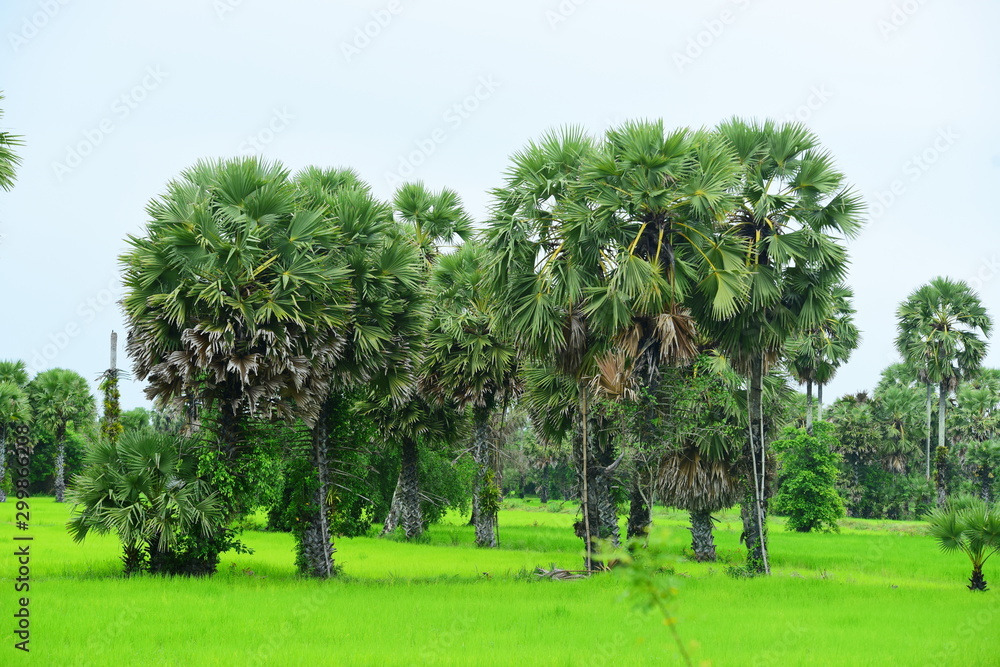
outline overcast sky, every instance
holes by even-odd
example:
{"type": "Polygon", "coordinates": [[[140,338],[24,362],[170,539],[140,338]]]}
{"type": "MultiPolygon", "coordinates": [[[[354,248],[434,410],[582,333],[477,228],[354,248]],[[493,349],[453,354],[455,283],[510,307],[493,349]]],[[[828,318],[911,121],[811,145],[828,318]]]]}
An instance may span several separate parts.
{"type": "MultiPolygon", "coordinates": [[[[479,220],[486,216],[487,190],[499,183],[510,154],[551,127],[571,122],[597,133],[625,119],[662,117],[668,126],[710,126],[730,116],[799,118],[816,132],[871,208],[867,227],[850,247],[851,273],[863,343],[827,390],[827,397],[874,387],[881,369],[893,361],[894,311],[909,292],[939,274],[971,281],[994,318],[1000,313],[1000,257],[994,197],[1000,190],[1000,42],[992,32],[1000,23],[1000,2],[903,0],[644,2],[600,0],[409,1],[342,2],[253,0],[173,0],[155,3],[103,0],[4,0],[0,13],[0,88],[5,93],[3,128],[26,137],[16,189],[0,195],[0,283],[2,290],[0,358],[23,358],[34,371],[67,366],[93,381],[108,364],[108,336],[113,329],[123,334],[117,261],[127,235],[142,233],[146,203],[164,190],[166,182],[200,158],[259,153],[296,170],[307,165],[354,167],[385,198],[406,177],[456,189],[479,220]]],[[[124,382],[123,407],[146,405],[140,384],[124,382]]],[[[1000,367],[1000,354],[992,344],[987,364],[1000,367]]]]}

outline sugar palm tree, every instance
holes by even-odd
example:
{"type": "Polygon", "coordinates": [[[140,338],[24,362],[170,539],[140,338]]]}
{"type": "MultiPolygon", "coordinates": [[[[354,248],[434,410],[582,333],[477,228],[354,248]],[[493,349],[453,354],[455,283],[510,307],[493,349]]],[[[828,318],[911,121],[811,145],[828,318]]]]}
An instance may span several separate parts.
{"type": "Polygon", "coordinates": [[[881,448],[880,454],[887,469],[896,473],[906,473],[912,455],[919,452],[919,443],[923,436],[924,427],[917,416],[922,400],[919,390],[912,387],[892,386],[876,391],[873,402],[873,412],[876,419],[886,425],[889,437],[881,448]]]}
{"type": "Polygon", "coordinates": [[[71,425],[81,426],[86,422],[94,419],[96,412],[95,402],[85,378],[70,370],[56,368],[38,374],[28,385],[27,392],[33,413],[33,423],[51,435],[56,447],[56,453],[54,477],[55,502],[64,503],[66,486],[65,469],[66,434],[71,425]]]}
{"type": "Polygon", "coordinates": [[[27,385],[29,378],[27,370],[23,361],[19,360],[0,360],[0,382],[9,382],[15,385],[23,388],[27,385]]]}
{"type": "MultiPolygon", "coordinates": [[[[8,436],[16,425],[28,423],[31,418],[31,411],[26,392],[15,383],[0,379],[0,480],[4,478],[7,458],[7,442],[8,436]]],[[[0,486],[0,502],[6,502],[6,490],[0,486]]]]}
{"type": "MultiPolygon", "coordinates": [[[[21,137],[5,131],[0,131],[0,188],[7,191],[11,190],[16,176],[16,169],[21,163],[21,159],[14,150],[24,145],[21,137]]],[[[0,119],[3,119],[3,111],[0,109],[0,119]]],[[[4,95],[0,94],[0,102],[4,100],[4,95]]]]}
{"type": "Polygon", "coordinates": [[[418,537],[424,528],[420,505],[419,476],[419,447],[421,443],[452,440],[460,435],[462,424],[454,401],[441,399],[447,392],[437,385],[437,369],[428,365],[427,312],[423,305],[430,301],[428,286],[435,262],[443,249],[471,236],[471,221],[456,193],[446,188],[435,192],[418,182],[404,184],[395,192],[392,207],[399,237],[419,256],[419,269],[414,273],[422,288],[409,303],[418,322],[410,336],[409,358],[399,376],[399,384],[408,386],[407,391],[388,391],[382,387],[372,387],[362,408],[379,423],[388,442],[401,448],[401,468],[389,515],[384,523],[383,535],[402,525],[407,539],[418,537]]]}
{"type": "Polygon", "coordinates": [[[926,476],[930,478],[930,433],[931,401],[934,383],[938,385],[938,447],[946,447],[946,399],[950,392],[956,389],[961,379],[971,376],[979,367],[986,351],[986,341],[992,329],[992,321],[974,291],[964,282],[938,277],[911,293],[898,309],[896,347],[907,364],[913,368],[927,388],[927,461],[926,476]]]}
{"type": "Polygon", "coordinates": [[[733,313],[744,288],[741,258],[733,245],[715,235],[712,223],[726,206],[737,168],[730,151],[713,135],[685,130],[666,132],[661,122],[631,122],[610,130],[599,144],[575,127],[551,133],[514,156],[505,186],[494,191],[493,219],[486,233],[494,286],[503,316],[520,348],[527,354],[554,361],[557,369],[572,378],[578,387],[580,447],[580,481],[587,568],[591,567],[592,537],[599,532],[599,514],[590,502],[589,479],[605,466],[592,467],[591,445],[601,432],[589,433],[590,386],[599,375],[598,364],[616,349],[626,354],[625,367],[641,371],[648,382],[656,373],[656,365],[668,360],[678,362],[694,357],[694,326],[684,300],[696,296],[708,302],[710,310],[722,317],[733,313]]]}
{"type": "MultiPolygon", "coordinates": [[[[766,503],[768,497],[767,454],[769,437],[763,420],[762,383],[768,369],[782,358],[789,340],[796,334],[820,327],[832,309],[833,288],[842,280],[846,267],[846,253],[840,241],[855,234],[860,226],[861,203],[834,165],[833,158],[821,148],[817,137],[798,123],[751,122],[735,119],[719,125],[718,131],[734,149],[741,167],[739,184],[735,189],[736,203],[725,222],[730,233],[744,241],[746,268],[751,274],[749,300],[734,316],[711,328],[719,348],[748,379],[748,436],[743,458],[746,483],[743,503],[744,533],[748,551],[748,565],[757,572],[769,572],[766,544],[766,503]]],[[[712,321],[708,313],[700,313],[699,324],[707,328],[712,321]]]]}
{"type": "Polygon", "coordinates": [[[831,380],[839,366],[845,363],[860,341],[860,333],[853,321],[854,310],[850,302],[854,292],[846,286],[838,285],[832,291],[829,312],[819,325],[799,333],[788,343],[786,365],[793,378],[806,385],[806,429],[811,433],[813,418],[813,385],[817,385],[819,389],[819,417],[822,418],[822,386],[831,380]]]}
{"type": "Polygon", "coordinates": [[[478,546],[497,547],[496,529],[499,494],[499,447],[491,435],[490,420],[493,413],[508,406],[516,396],[519,386],[516,352],[510,341],[505,337],[483,279],[486,257],[480,246],[469,241],[453,254],[440,256],[435,264],[430,283],[431,294],[436,295],[428,332],[427,351],[424,361],[425,388],[440,399],[454,401],[459,407],[471,409],[473,414],[473,456],[476,466],[473,493],[473,518],[478,546]]]}
{"type": "Polygon", "coordinates": [[[116,533],[122,545],[125,576],[136,574],[147,564],[155,570],[183,536],[193,532],[209,538],[223,527],[225,513],[219,498],[198,475],[198,454],[189,442],[177,436],[140,430],[126,432],[116,442],[101,440],[87,454],[85,471],[73,478],[70,498],[75,504],[67,526],[74,541],[81,542],[91,532],[99,534],[116,533]]]}
{"type": "Polygon", "coordinates": [[[937,508],[926,517],[930,525],[929,531],[944,552],[960,551],[969,557],[973,568],[968,587],[970,591],[987,591],[987,584],[982,571],[984,564],[991,556],[1000,551],[1000,507],[986,503],[980,499],[976,498],[963,503],[953,503],[937,508]]]}

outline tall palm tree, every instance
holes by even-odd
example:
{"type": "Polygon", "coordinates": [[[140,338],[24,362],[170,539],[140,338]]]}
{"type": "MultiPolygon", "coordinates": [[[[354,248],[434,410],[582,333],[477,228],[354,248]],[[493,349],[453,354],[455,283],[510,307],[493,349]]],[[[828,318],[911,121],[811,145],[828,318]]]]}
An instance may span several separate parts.
{"type": "Polygon", "coordinates": [[[795,379],[806,385],[806,429],[811,433],[813,418],[813,384],[819,387],[819,418],[822,419],[822,386],[831,380],[836,371],[849,357],[860,341],[860,334],[853,322],[854,310],[850,302],[854,292],[846,286],[839,285],[832,289],[830,311],[819,325],[799,333],[788,343],[786,366],[795,379]]]}
{"type": "Polygon", "coordinates": [[[410,338],[420,321],[417,295],[419,284],[416,253],[398,235],[389,206],[372,198],[369,188],[350,170],[307,169],[293,180],[281,165],[249,158],[198,164],[168,186],[167,194],[150,204],[146,236],[129,238],[131,249],[122,258],[126,291],[123,302],[130,328],[128,344],[138,378],[150,380],[147,395],[162,402],[181,402],[194,398],[214,406],[219,416],[213,429],[225,463],[234,466],[243,445],[246,420],[252,417],[303,418],[310,427],[310,450],[318,480],[314,516],[304,518],[310,525],[299,548],[309,555],[302,562],[310,575],[325,577],[333,573],[332,546],[328,529],[328,478],[329,416],[344,392],[361,382],[376,384],[393,395],[409,390],[410,338]]]}
{"type": "Polygon", "coordinates": [[[551,360],[577,384],[580,449],[579,472],[587,568],[594,548],[591,537],[599,532],[599,512],[591,506],[589,480],[607,467],[596,464],[590,450],[604,431],[590,429],[591,385],[599,375],[598,362],[617,349],[626,353],[625,367],[640,371],[648,383],[655,375],[659,362],[681,362],[695,356],[694,325],[684,299],[696,296],[709,302],[709,309],[722,317],[733,313],[744,286],[739,250],[716,235],[711,224],[727,206],[737,167],[730,150],[714,135],[686,130],[666,132],[661,122],[631,122],[610,130],[599,144],[575,127],[549,134],[515,155],[504,186],[494,191],[493,219],[486,235],[495,290],[505,320],[519,346],[529,355],[551,360]]]}
{"type": "Polygon", "coordinates": [[[446,188],[434,193],[421,182],[403,184],[394,195],[392,206],[398,234],[418,256],[420,266],[415,275],[423,290],[409,304],[420,323],[410,335],[410,356],[400,379],[405,379],[408,390],[393,392],[380,387],[373,387],[363,408],[379,423],[388,441],[400,447],[401,467],[389,514],[384,523],[383,534],[391,533],[400,524],[408,540],[419,536],[424,529],[420,503],[419,478],[419,445],[431,441],[449,441],[461,434],[461,420],[452,401],[441,398],[446,392],[435,385],[437,369],[428,366],[427,311],[423,306],[430,301],[429,284],[435,263],[443,249],[471,238],[472,223],[456,192],[446,188]]]}
{"type": "Polygon", "coordinates": [[[954,281],[945,277],[938,277],[910,294],[897,311],[897,328],[896,347],[907,364],[913,368],[927,387],[927,478],[930,479],[930,435],[931,401],[934,383],[938,385],[938,448],[946,447],[946,401],[949,393],[956,389],[961,379],[971,376],[979,367],[986,352],[986,341],[992,329],[992,321],[975,292],[964,281],[954,281]]]}
{"type": "MultiPolygon", "coordinates": [[[[818,138],[798,123],[751,122],[734,119],[720,125],[718,131],[734,149],[741,167],[739,185],[733,190],[737,201],[725,222],[728,232],[744,241],[746,269],[751,275],[748,304],[712,330],[719,348],[748,379],[749,430],[743,460],[746,481],[743,508],[744,534],[748,551],[748,565],[757,572],[768,573],[766,517],[769,489],[767,454],[769,437],[763,417],[762,382],[769,368],[784,355],[787,342],[797,333],[820,327],[831,308],[833,288],[842,281],[846,267],[846,252],[840,241],[855,234],[860,227],[861,201],[844,182],[830,155],[821,149],[818,138]]],[[[711,322],[708,312],[699,317],[699,324],[706,328],[711,322]]]]}
{"type": "MultiPolygon", "coordinates": [[[[16,169],[21,163],[21,159],[16,153],[14,149],[23,146],[23,140],[20,136],[11,134],[5,131],[0,131],[0,188],[6,191],[11,190],[16,176],[16,169]]],[[[0,109],[0,119],[3,119],[3,111],[0,109]]],[[[0,102],[4,100],[4,95],[0,94],[0,102]]]]}
{"type": "MultiPolygon", "coordinates": [[[[4,478],[7,458],[7,438],[14,426],[30,422],[31,417],[31,410],[26,392],[15,383],[0,379],[0,479],[4,478]]],[[[6,502],[6,490],[0,486],[0,502],[6,502]]]]}
{"type": "Polygon", "coordinates": [[[499,447],[491,435],[490,420],[493,413],[510,405],[517,393],[519,383],[516,351],[505,336],[483,278],[486,257],[481,247],[469,241],[453,254],[440,256],[435,264],[429,286],[436,298],[429,326],[427,352],[424,362],[425,385],[428,391],[442,400],[453,400],[459,407],[471,408],[473,415],[473,456],[476,466],[473,493],[473,518],[478,546],[497,547],[496,527],[500,484],[499,475],[499,447]]]}
{"type": "Polygon", "coordinates": [[[28,385],[27,392],[34,416],[33,423],[51,435],[56,446],[55,472],[55,502],[60,503],[64,502],[66,485],[65,474],[66,431],[71,425],[80,426],[95,418],[96,410],[95,401],[84,378],[71,370],[57,369],[48,370],[38,374],[28,385]]]}

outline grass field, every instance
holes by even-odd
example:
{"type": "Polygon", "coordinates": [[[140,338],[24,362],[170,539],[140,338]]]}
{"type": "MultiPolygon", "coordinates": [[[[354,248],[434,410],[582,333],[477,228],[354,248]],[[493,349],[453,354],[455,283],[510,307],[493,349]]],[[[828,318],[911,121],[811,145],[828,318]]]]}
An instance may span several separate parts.
{"type": "MultiPolygon", "coordinates": [[[[0,507],[0,529],[7,556],[0,561],[0,611],[6,622],[0,664],[16,664],[29,657],[14,649],[13,614],[16,609],[14,533],[31,535],[31,660],[38,665],[477,664],[515,665],[649,664],[678,662],[678,654],[660,617],[633,608],[618,572],[575,581],[542,581],[530,573],[536,566],[580,567],[582,543],[572,535],[572,507],[512,501],[500,517],[500,550],[475,549],[472,531],[458,515],[431,528],[424,543],[408,544],[370,538],[340,539],[337,544],[343,577],[323,583],[295,577],[291,536],[248,530],[242,539],[256,551],[251,555],[223,554],[219,575],[207,580],[120,577],[116,539],[91,537],[82,545],[73,544],[63,527],[70,507],[34,497],[29,531],[15,531],[13,502],[0,507]]],[[[723,573],[727,563],[741,562],[738,515],[724,514],[716,537],[723,563],[697,564],[681,558],[688,538],[682,514],[658,512],[655,520],[679,559],[673,564],[679,594],[673,604],[680,632],[698,665],[1000,665],[1000,561],[987,563],[986,578],[999,590],[975,595],[964,588],[969,562],[960,555],[942,555],[917,523],[848,521],[839,535],[786,533],[778,519],[771,523],[772,578],[734,579],[723,573]]]]}

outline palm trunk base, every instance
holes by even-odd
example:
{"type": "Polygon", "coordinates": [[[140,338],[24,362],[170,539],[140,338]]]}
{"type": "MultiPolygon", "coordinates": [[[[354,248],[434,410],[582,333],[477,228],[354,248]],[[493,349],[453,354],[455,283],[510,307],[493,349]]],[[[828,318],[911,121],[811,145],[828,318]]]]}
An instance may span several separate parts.
{"type": "Polygon", "coordinates": [[[699,562],[715,562],[717,557],[713,534],[713,520],[709,511],[693,511],[690,513],[691,523],[692,545],[695,560],[699,562]]]}
{"type": "Polygon", "coordinates": [[[970,591],[988,591],[987,583],[983,575],[981,567],[975,567],[970,580],[970,584],[968,587],[970,591]]]}

